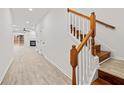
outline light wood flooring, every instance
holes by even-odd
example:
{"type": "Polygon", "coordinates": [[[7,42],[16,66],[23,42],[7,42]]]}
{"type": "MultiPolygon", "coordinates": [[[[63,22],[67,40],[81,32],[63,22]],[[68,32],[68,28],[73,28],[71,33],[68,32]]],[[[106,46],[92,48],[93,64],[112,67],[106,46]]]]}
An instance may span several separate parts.
{"type": "Polygon", "coordinates": [[[20,46],[16,46],[15,49],[15,57],[13,62],[5,76],[4,79],[1,84],[4,85],[60,85],[71,84],[71,80],[58,69],[47,61],[43,56],[38,54],[33,48],[20,46]]]}
{"type": "Polygon", "coordinates": [[[106,72],[110,74],[121,78],[124,79],[124,61],[120,60],[110,59],[109,60],[102,64],[101,63],[100,70],[106,72]]]}

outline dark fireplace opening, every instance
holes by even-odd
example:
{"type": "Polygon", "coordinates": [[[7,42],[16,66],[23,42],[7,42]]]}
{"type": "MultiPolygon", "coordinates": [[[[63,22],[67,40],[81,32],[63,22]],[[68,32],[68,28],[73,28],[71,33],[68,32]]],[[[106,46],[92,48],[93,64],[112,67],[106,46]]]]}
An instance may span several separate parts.
{"type": "Polygon", "coordinates": [[[34,40],[30,40],[30,46],[36,46],[36,41],[34,40]]]}

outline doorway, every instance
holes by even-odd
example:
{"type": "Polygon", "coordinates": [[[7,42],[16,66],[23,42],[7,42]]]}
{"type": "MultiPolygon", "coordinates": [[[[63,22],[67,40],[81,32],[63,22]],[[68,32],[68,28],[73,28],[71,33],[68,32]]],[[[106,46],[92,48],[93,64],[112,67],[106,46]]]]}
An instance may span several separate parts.
{"type": "Polygon", "coordinates": [[[24,35],[15,35],[14,38],[14,45],[24,45],[24,35]]]}

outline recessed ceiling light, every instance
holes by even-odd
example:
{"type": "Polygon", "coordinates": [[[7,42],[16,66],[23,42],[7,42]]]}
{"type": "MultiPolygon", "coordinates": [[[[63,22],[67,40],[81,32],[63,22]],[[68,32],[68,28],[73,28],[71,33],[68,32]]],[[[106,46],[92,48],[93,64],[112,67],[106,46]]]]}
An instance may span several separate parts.
{"type": "Polygon", "coordinates": [[[27,21],[25,22],[28,24],[31,22],[27,21]]]}
{"type": "Polygon", "coordinates": [[[30,8],[27,10],[31,11],[34,9],[30,8]]]}

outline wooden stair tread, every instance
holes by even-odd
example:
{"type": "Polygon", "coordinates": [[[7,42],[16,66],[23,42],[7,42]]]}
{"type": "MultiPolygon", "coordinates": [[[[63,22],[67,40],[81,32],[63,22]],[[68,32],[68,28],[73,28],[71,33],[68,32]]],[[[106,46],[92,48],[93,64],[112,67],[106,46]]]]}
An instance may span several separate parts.
{"type": "Polygon", "coordinates": [[[93,84],[91,85],[113,85],[107,81],[104,80],[100,78],[99,78],[91,83],[93,84]]]}
{"type": "Polygon", "coordinates": [[[110,52],[106,51],[99,51],[101,52],[97,53],[97,56],[101,57],[107,54],[110,54],[110,52]]]}
{"type": "Polygon", "coordinates": [[[100,65],[100,67],[98,71],[99,75],[99,77],[109,82],[111,82],[111,84],[118,85],[124,85],[124,61],[120,60],[112,59],[107,60],[105,63],[104,63],[100,65]]]}
{"type": "Polygon", "coordinates": [[[114,85],[124,85],[124,79],[123,79],[119,77],[106,72],[99,70],[98,69],[99,77],[109,82],[114,85]]]}
{"type": "Polygon", "coordinates": [[[110,53],[112,52],[106,51],[101,51],[96,54],[99,58],[100,62],[110,57],[110,53]]]}
{"type": "Polygon", "coordinates": [[[100,66],[99,70],[106,72],[115,76],[117,76],[123,79],[124,79],[124,61],[120,60],[118,60],[110,58],[109,60],[108,60],[102,64],[100,66]]]}

